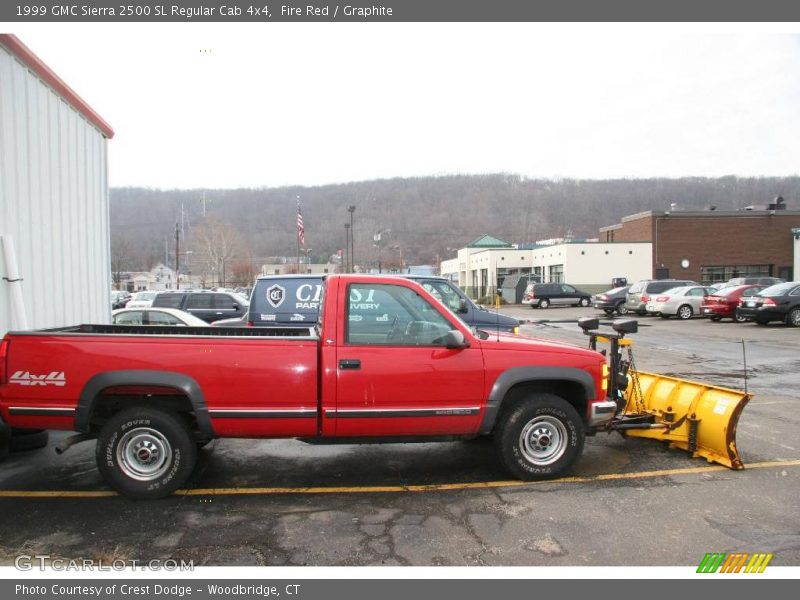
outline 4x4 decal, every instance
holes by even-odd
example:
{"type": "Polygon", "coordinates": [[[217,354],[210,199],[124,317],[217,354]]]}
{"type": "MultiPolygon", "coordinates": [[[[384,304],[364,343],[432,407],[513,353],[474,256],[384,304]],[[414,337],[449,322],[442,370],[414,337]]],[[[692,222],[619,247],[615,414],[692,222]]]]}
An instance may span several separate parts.
{"type": "Polygon", "coordinates": [[[60,372],[54,371],[48,374],[36,375],[26,371],[16,371],[11,377],[9,381],[11,384],[15,384],[27,386],[44,386],[51,385],[60,387],[66,385],[66,380],[64,372],[60,372]]]}

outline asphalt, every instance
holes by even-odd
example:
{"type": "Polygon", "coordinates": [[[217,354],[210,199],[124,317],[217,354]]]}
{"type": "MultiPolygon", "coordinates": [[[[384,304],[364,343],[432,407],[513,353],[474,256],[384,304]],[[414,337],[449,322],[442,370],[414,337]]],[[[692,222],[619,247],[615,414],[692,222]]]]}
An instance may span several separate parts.
{"type": "MultiPolygon", "coordinates": [[[[94,469],[94,442],[84,443],[57,457],[52,446],[66,434],[53,433],[49,448],[11,455],[0,467],[0,564],[11,564],[18,554],[43,553],[66,558],[181,559],[204,565],[697,565],[706,552],[773,552],[773,565],[800,565],[800,445],[797,410],[800,369],[800,329],[696,320],[685,322],[644,317],[634,342],[637,367],[732,387],[743,387],[742,341],[747,354],[749,390],[755,394],[739,422],[738,446],[747,469],[733,472],[654,442],[603,434],[590,439],[570,478],[527,484],[512,481],[498,465],[491,444],[482,441],[399,445],[313,446],[292,440],[216,440],[204,450],[187,492],[160,501],[136,502],[112,494],[94,469]],[[36,492],[56,492],[46,497],[36,497],[36,492]]],[[[506,307],[502,312],[537,322],[523,325],[523,334],[586,344],[574,320],[594,311],[575,308],[539,310],[506,307]]]]}

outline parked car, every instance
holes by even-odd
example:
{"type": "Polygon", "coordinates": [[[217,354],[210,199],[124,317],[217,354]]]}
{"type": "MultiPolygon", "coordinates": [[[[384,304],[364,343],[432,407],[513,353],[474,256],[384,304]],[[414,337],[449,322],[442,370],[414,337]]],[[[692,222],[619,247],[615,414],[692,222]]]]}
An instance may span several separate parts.
{"type": "Polygon", "coordinates": [[[718,322],[725,318],[730,318],[737,322],[743,322],[747,320],[745,317],[738,315],[736,310],[740,300],[743,295],[754,295],[763,290],[767,286],[759,285],[739,285],[720,289],[706,296],[703,300],[701,307],[701,312],[704,316],[708,316],[711,321],[718,322]]]}
{"type": "Polygon", "coordinates": [[[647,312],[647,303],[651,301],[654,295],[662,293],[669,289],[682,286],[699,285],[698,283],[690,280],[664,279],[660,280],[641,280],[636,282],[631,286],[626,295],[626,308],[628,312],[634,312],[640,315],[645,315],[647,312]]]}
{"type": "Polygon", "coordinates": [[[112,310],[117,309],[124,308],[126,304],[131,298],[131,294],[126,291],[116,290],[112,290],[110,296],[111,302],[111,306],[112,310]]]}
{"type": "Polygon", "coordinates": [[[700,314],[700,309],[704,298],[709,292],[708,287],[696,286],[684,286],[671,288],[655,296],[651,297],[646,306],[647,313],[657,314],[665,319],[674,316],[684,320],[688,319],[695,315],[700,314]]]}
{"type": "Polygon", "coordinates": [[[207,327],[208,323],[193,315],[180,310],[167,308],[148,308],[144,309],[134,308],[123,308],[112,312],[112,324],[119,325],[161,325],[198,326],[207,327]]]}
{"type": "Polygon", "coordinates": [[[737,308],[737,314],[744,319],[750,318],[760,325],[764,325],[772,321],[784,321],[787,325],[796,327],[800,326],[800,282],[795,281],[777,284],[766,288],[754,296],[743,296],[737,308]]]}
{"type": "Polygon", "coordinates": [[[249,301],[245,298],[231,292],[191,291],[177,292],[160,292],[153,301],[152,307],[175,308],[189,313],[208,323],[223,319],[239,318],[248,313],[249,301]]]}
{"type": "Polygon", "coordinates": [[[529,283],[523,295],[522,304],[529,304],[533,308],[547,308],[552,305],[561,306],[569,305],[586,307],[591,305],[591,294],[577,289],[573,286],[563,283],[529,283]]]}
{"type": "Polygon", "coordinates": [[[606,315],[610,316],[615,312],[619,315],[623,315],[627,313],[626,300],[626,294],[630,286],[617,287],[597,295],[592,296],[592,304],[595,309],[604,311],[606,315]]]}
{"type": "Polygon", "coordinates": [[[151,306],[158,293],[154,291],[141,291],[134,294],[131,299],[125,304],[125,308],[146,308],[151,306]]]}
{"type": "Polygon", "coordinates": [[[719,284],[718,289],[724,289],[744,285],[761,285],[762,287],[766,287],[780,283],[784,283],[786,281],[782,278],[763,276],[750,276],[746,277],[741,277],[733,278],[721,284],[719,284]]]}

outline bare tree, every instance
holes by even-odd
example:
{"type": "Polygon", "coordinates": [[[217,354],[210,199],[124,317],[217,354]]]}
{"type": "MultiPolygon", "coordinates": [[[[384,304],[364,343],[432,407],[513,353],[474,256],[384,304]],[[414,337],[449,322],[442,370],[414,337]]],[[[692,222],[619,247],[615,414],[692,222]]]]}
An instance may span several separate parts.
{"type": "Polygon", "coordinates": [[[132,270],[132,254],[133,244],[130,238],[123,234],[117,234],[112,236],[111,243],[111,265],[112,281],[115,289],[120,289],[123,274],[128,271],[132,270]]]}
{"type": "Polygon", "coordinates": [[[197,263],[202,269],[201,277],[204,283],[207,281],[213,283],[220,287],[226,287],[229,275],[231,258],[242,251],[243,244],[238,230],[230,223],[210,218],[198,226],[195,226],[192,233],[192,245],[197,249],[198,259],[197,263]]]}

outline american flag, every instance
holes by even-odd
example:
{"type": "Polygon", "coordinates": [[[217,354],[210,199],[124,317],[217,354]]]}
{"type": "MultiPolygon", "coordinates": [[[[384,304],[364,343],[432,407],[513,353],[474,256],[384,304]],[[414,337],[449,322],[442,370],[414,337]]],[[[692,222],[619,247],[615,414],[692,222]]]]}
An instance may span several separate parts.
{"type": "Polygon", "coordinates": [[[299,243],[304,246],[305,245],[304,230],[304,226],[299,197],[298,196],[297,203],[297,232],[299,243]]]}

